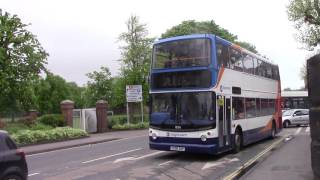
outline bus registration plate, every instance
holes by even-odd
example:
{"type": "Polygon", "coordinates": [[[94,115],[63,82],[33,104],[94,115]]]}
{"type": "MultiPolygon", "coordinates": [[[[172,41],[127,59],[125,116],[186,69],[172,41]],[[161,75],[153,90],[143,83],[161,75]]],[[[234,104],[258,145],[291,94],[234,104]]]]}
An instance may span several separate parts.
{"type": "Polygon", "coordinates": [[[170,150],[173,151],[185,151],[185,147],[174,146],[170,146],[170,150]]]}

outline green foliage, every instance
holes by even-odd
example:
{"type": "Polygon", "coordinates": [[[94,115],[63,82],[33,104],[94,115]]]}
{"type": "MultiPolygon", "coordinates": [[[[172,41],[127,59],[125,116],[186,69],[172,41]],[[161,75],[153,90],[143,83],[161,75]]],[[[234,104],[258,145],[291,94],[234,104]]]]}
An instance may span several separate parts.
{"type": "Polygon", "coordinates": [[[67,99],[72,100],[75,104],[75,108],[84,108],[86,104],[84,95],[86,88],[84,87],[80,87],[74,82],[67,82],[66,86],[68,87],[69,94],[67,98],[67,99]]]}
{"type": "Polygon", "coordinates": [[[112,125],[112,129],[117,130],[126,130],[141,129],[145,129],[149,127],[149,123],[147,122],[143,123],[139,122],[141,123],[133,124],[122,124],[124,125],[117,124],[113,126],[112,125]]]}
{"type": "Polygon", "coordinates": [[[65,124],[63,116],[60,114],[46,114],[48,115],[44,115],[38,118],[37,121],[45,125],[51,126],[54,127],[61,127],[65,126],[65,124]]]}
{"type": "Polygon", "coordinates": [[[187,21],[183,21],[181,24],[174,26],[161,35],[161,38],[165,38],[177,36],[193,34],[214,34],[219,36],[229,41],[234,42],[237,38],[237,36],[232,34],[227,30],[222,28],[213,21],[207,21],[197,22],[193,20],[189,20],[187,21]]]}
{"type": "MultiPolygon", "coordinates": [[[[143,91],[144,103],[148,102],[148,91],[149,93],[148,79],[151,57],[152,43],[154,40],[154,38],[148,38],[147,36],[148,34],[147,29],[145,24],[140,24],[138,16],[131,16],[126,23],[127,27],[127,32],[121,33],[118,39],[126,45],[121,47],[121,57],[120,62],[122,63],[121,72],[121,76],[119,84],[116,84],[121,87],[117,87],[121,90],[121,93],[125,93],[125,85],[142,85],[143,91]]],[[[121,104],[125,104],[125,101],[122,101],[121,104]]],[[[125,100],[124,98],[120,100],[125,100]]]]}
{"type": "Polygon", "coordinates": [[[9,122],[11,123],[7,123],[5,128],[3,129],[5,130],[10,134],[14,134],[20,132],[18,131],[31,130],[46,130],[53,129],[53,127],[51,126],[46,125],[38,122],[30,126],[27,126],[26,124],[19,122],[9,122]]]}
{"type": "Polygon", "coordinates": [[[63,78],[57,75],[55,75],[51,73],[47,73],[45,79],[40,79],[38,83],[35,86],[35,93],[37,94],[37,98],[38,110],[43,114],[55,113],[59,113],[60,111],[60,102],[69,98],[70,94],[67,83],[63,78]]]}
{"type": "Polygon", "coordinates": [[[69,139],[83,137],[88,136],[88,134],[84,131],[79,129],[75,129],[68,127],[60,127],[56,128],[47,130],[27,130],[16,132],[18,133],[11,134],[11,136],[18,145],[22,145],[38,143],[49,142],[69,139]]]}
{"type": "Polygon", "coordinates": [[[174,26],[161,35],[161,38],[166,38],[185,35],[194,34],[214,34],[222,38],[234,43],[238,44],[244,48],[245,48],[255,53],[257,53],[256,47],[250,43],[246,42],[237,41],[237,36],[231,33],[227,30],[223,28],[216,24],[213,20],[209,21],[204,21],[198,22],[194,20],[189,20],[187,21],[183,21],[181,24],[174,26]]]}
{"type": "MultiPolygon", "coordinates": [[[[123,125],[127,124],[127,115],[116,115],[108,117],[108,127],[113,129],[113,126],[118,125],[123,125]]],[[[141,123],[141,115],[135,115],[137,116],[133,116],[133,118],[130,123],[135,124],[141,123]]],[[[144,122],[147,123],[149,122],[149,118],[148,114],[145,114],[144,117],[144,122]]]]}
{"type": "Polygon", "coordinates": [[[33,80],[38,78],[40,72],[46,70],[44,66],[47,62],[46,59],[48,55],[41,46],[35,35],[27,30],[27,25],[22,23],[20,19],[15,15],[11,15],[6,12],[4,14],[0,8],[0,85],[0,90],[1,94],[0,99],[0,111],[6,111],[13,112],[21,109],[26,110],[33,107],[34,99],[35,95],[33,91],[32,84],[33,80]]]}
{"type": "Polygon", "coordinates": [[[87,84],[87,88],[85,92],[86,100],[86,106],[90,107],[95,105],[98,100],[105,100],[109,102],[112,100],[112,89],[111,91],[112,85],[112,81],[111,74],[108,68],[106,67],[102,67],[101,66],[100,71],[95,71],[91,73],[86,74],[90,80],[87,84]]]}
{"type": "Polygon", "coordinates": [[[294,22],[294,27],[298,30],[297,39],[299,41],[304,44],[305,44],[307,49],[311,50],[319,44],[320,40],[320,27],[319,29],[320,21],[320,14],[319,1],[317,0],[291,0],[289,5],[287,8],[288,17],[290,21],[294,22]]]}

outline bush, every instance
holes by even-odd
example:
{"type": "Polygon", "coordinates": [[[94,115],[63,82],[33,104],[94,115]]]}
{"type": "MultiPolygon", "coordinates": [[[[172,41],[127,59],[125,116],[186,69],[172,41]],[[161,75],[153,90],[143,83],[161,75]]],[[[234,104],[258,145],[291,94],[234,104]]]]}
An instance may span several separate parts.
{"type": "Polygon", "coordinates": [[[119,130],[124,130],[139,129],[144,129],[149,127],[149,123],[148,122],[140,123],[142,122],[135,124],[122,124],[124,125],[117,124],[113,126],[112,125],[112,129],[119,130]]]}
{"type": "Polygon", "coordinates": [[[42,123],[46,125],[48,125],[54,127],[61,127],[65,126],[65,124],[63,116],[60,114],[46,114],[48,115],[44,115],[38,118],[37,121],[42,123]]]}
{"type": "Polygon", "coordinates": [[[28,129],[31,130],[49,130],[55,128],[53,127],[48,125],[38,122],[37,123],[33,125],[28,129]]]}
{"type": "MultiPolygon", "coordinates": [[[[116,125],[123,125],[127,124],[127,115],[115,115],[113,116],[109,116],[108,119],[108,127],[111,128],[116,125]]],[[[134,116],[134,117],[131,121],[130,119],[130,123],[134,124],[138,124],[141,123],[141,115],[136,115],[138,116],[134,116]]],[[[146,114],[144,116],[144,122],[149,122],[149,116],[150,115],[146,114]]]]}
{"type": "Polygon", "coordinates": [[[55,141],[83,137],[88,136],[88,134],[84,131],[79,129],[75,129],[68,127],[58,127],[53,129],[47,130],[28,130],[20,131],[17,133],[11,135],[11,136],[18,145],[22,145],[38,143],[55,141]]]}
{"type": "Polygon", "coordinates": [[[3,129],[7,131],[8,131],[9,134],[13,134],[19,132],[17,131],[25,130],[29,128],[28,126],[22,123],[18,122],[9,122],[11,123],[7,123],[5,128],[3,129]]]}

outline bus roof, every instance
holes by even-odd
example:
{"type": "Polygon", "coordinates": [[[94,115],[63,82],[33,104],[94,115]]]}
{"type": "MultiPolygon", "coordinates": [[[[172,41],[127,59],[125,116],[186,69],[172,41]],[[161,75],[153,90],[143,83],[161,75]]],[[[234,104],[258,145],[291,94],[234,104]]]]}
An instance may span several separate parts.
{"type": "Polygon", "coordinates": [[[277,66],[277,65],[271,62],[267,59],[246,49],[236,44],[230,42],[220,37],[213,34],[193,34],[189,35],[185,35],[173,37],[161,39],[155,42],[154,41],[154,45],[168,42],[179,40],[188,39],[205,38],[210,38],[215,39],[222,43],[226,45],[231,46],[235,48],[240,50],[241,51],[251,55],[267,63],[277,66]]]}

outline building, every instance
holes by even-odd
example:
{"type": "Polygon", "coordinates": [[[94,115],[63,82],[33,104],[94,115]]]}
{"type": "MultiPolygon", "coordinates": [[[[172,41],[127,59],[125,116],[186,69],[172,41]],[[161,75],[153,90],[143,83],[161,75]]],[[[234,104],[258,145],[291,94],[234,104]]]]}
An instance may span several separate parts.
{"type": "Polygon", "coordinates": [[[309,108],[308,95],[308,91],[282,91],[282,104],[281,104],[283,109],[299,109],[297,108],[306,109],[304,108],[308,109],[309,108]]]}

